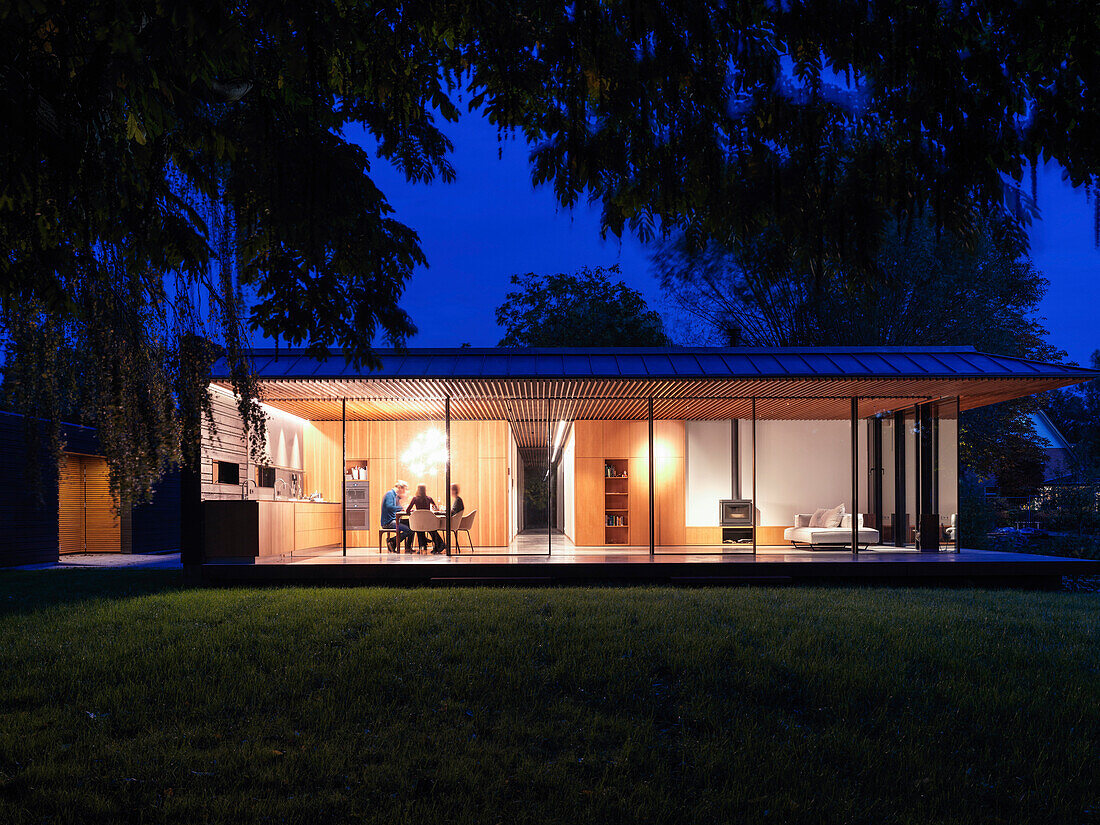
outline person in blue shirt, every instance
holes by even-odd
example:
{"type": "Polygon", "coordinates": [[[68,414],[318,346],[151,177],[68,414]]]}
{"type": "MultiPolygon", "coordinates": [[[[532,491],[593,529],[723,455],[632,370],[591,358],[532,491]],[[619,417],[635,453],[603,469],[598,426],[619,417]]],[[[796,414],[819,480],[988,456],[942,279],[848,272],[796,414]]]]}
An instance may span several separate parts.
{"type": "Polygon", "coordinates": [[[400,499],[404,497],[408,490],[408,483],[402,480],[397,480],[391,490],[382,497],[380,524],[384,528],[398,531],[395,537],[391,537],[386,540],[389,552],[396,552],[398,544],[404,539],[406,553],[411,552],[413,535],[406,523],[398,523],[396,518],[398,513],[402,511],[400,499]]]}

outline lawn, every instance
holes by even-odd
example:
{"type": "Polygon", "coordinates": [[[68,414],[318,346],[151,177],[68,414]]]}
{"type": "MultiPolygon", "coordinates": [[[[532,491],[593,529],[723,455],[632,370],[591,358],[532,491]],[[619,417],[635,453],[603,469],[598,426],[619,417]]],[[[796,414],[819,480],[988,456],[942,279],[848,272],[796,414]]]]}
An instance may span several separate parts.
{"type": "Polygon", "coordinates": [[[1086,594],[867,589],[190,589],[174,573],[107,570],[0,574],[0,822],[425,823],[628,822],[1100,823],[1100,597],[1086,594]]]}

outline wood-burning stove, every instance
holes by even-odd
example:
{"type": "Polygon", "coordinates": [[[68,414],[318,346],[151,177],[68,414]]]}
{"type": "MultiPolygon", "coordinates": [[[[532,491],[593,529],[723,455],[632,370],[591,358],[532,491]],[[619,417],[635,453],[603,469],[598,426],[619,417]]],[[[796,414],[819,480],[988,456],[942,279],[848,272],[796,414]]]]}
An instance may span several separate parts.
{"type": "Polygon", "coordinates": [[[719,522],[722,528],[722,540],[724,544],[741,543],[751,543],[753,539],[752,514],[752,500],[731,499],[729,500],[720,500],[720,509],[719,522]]]}

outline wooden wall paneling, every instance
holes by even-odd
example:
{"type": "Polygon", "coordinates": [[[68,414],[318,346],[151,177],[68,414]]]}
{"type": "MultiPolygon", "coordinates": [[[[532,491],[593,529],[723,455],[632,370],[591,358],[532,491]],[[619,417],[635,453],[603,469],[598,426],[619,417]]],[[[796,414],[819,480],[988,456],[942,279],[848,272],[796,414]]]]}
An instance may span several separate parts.
{"type": "Polygon", "coordinates": [[[632,456],[635,446],[632,442],[633,434],[629,425],[633,422],[625,421],[604,421],[601,428],[602,432],[602,443],[598,454],[604,458],[626,458],[632,456]]]}
{"type": "Polygon", "coordinates": [[[605,543],[604,518],[604,459],[600,457],[577,457],[576,462],[575,514],[576,542],[577,546],[601,546],[605,543]]]}
{"type": "Polygon", "coordinates": [[[87,552],[121,552],[121,532],[119,515],[114,505],[109,486],[109,472],[106,460],[100,457],[85,456],[81,459],[85,469],[85,486],[86,504],[85,508],[87,552]]]}
{"type": "MultiPolygon", "coordinates": [[[[686,428],[683,421],[675,420],[654,420],[654,433],[655,449],[658,456],[673,456],[684,457],[686,453],[686,428]]],[[[648,431],[645,437],[648,443],[648,431]]]]}
{"type": "Polygon", "coordinates": [[[578,420],[574,422],[573,429],[576,444],[575,453],[578,458],[604,458],[603,421],[578,420]]]}
{"type": "Polygon", "coordinates": [[[788,548],[792,547],[791,543],[783,538],[785,526],[759,526],[756,528],[757,534],[757,546],[783,546],[788,548]]]}
{"type": "MultiPolygon", "coordinates": [[[[631,436],[633,447],[632,457],[643,459],[648,462],[649,448],[649,428],[648,421],[629,422],[631,423],[631,436]]],[[[648,468],[646,471],[648,475],[648,468]]]]}
{"type": "Polygon", "coordinates": [[[305,474],[304,491],[307,496],[318,491],[327,501],[342,502],[342,469],[340,465],[341,445],[340,422],[312,422],[304,428],[304,460],[305,474]]]}
{"type": "Polygon", "coordinates": [[[475,423],[477,428],[477,437],[478,458],[507,458],[508,434],[507,421],[479,421],[469,423],[475,423]]]}
{"type": "MultiPolygon", "coordinates": [[[[348,421],[347,426],[347,437],[346,456],[348,460],[362,459],[366,460],[371,457],[371,447],[373,422],[365,421],[348,421]]],[[[339,433],[336,438],[339,439],[339,433]]]]}
{"type": "MultiPolygon", "coordinates": [[[[373,459],[385,458],[392,459],[396,457],[396,421],[377,421],[371,423],[369,434],[369,444],[367,450],[367,459],[373,459]]],[[[386,476],[385,481],[386,490],[390,487],[395,479],[386,476]]],[[[371,486],[374,487],[374,475],[371,479],[371,486]]]]}
{"type": "Polygon", "coordinates": [[[655,518],[655,528],[657,532],[657,544],[664,546],[673,546],[686,544],[684,495],[685,473],[684,457],[680,456],[670,456],[657,454],[655,465],[656,487],[655,503],[657,510],[655,518]]]}
{"type": "Polygon", "coordinates": [[[687,526],[685,529],[685,544],[699,546],[714,546],[722,544],[720,527],[704,526],[687,526]]]}
{"type": "Polygon", "coordinates": [[[60,462],[58,496],[58,550],[60,554],[84,552],[84,491],[81,457],[70,454],[63,454],[60,462]]]}
{"type": "MultiPolygon", "coordinates": [[[[451,482],[459,484],[464,503],[469,508],[476,506],[472,499],[480,493],[479,485],[480,473],[479,466],[481,429],[478,422],[458,421],[451,424],[451,482]]],[[[445,506],[446,491],[442,483],[435,498],[440,506],[445,506]]]]}
{"type": "Polygon", "coordinates": [[[629,533],[629,544],[637,546],[648,546],[649,540],[649,485],[648,462],[645,458],[629,457],[628,464],[629,511],[628,515],[629,533]]]}
{"type": "Polygon", "coordinates": [[[214,424],[213,429],[204,417],[201,431],[200,478],[203,499],[240,499],[242,492],[240,485],[230,485],[215,483],[214,461],[227,461],[239,464],[242,481],[247,481],[249,464],[243,426],[234,398],[222,392],[210,391],[212,417],[214,424]]]}
{"type": "Polygon", "coordinates": [[[481,458],[477,460],[478,468],[477,480],[478,484],[476,502],[468,502],[467,507],[471,509],[475,507],[479,510],[471,534],[476,547],[500,547],[508,544],[508,504],[506,466],[506,458],[481,458]]]}

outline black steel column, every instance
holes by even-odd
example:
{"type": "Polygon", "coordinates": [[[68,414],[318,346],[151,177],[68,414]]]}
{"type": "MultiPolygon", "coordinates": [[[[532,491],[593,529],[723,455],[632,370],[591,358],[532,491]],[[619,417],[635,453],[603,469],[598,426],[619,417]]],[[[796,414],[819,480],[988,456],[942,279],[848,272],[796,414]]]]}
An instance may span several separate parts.
{"type": "Polygon", "coordinates": [[[342,531],[342,555],[347,556],[347,515],[346,484],[345,482],[347,470],[346,449],[346,398],[342,398],[342,416],[341,420],[342,428],[342,459],[339,478],[341,487],[342,531]]]}
{"type": "Polygon", "coordinates": [[[855,396],[850,401],[850,421],[852,502],[851,525],[851,548],[853,554],[858,554],[859,507],[858,502],[858,400],[855,396]]]}
{"type": "Polygon", "coordinates": [[[757,481],[757,423],[756,398],[752,397],[751,402],[752,423],[751,428],[752,443],[751,448],[752,497],[751,506],[752,544],[753,556],[757,553],[756,513],[757,481]]]}
{"type": "Polygon", "coordinates": [[[649,501],[649,550],[651,558],[655,553],[655,515],[654,511],[655,497],[655,462],[653,397],[649,396],[648,401],[648,440],[649,446],[648,459],[649,481],[648,489],[649,501]]]}
{"type": "Polygon", "coordinates": [[[739,424],[738,419],[734,418],[731,421],[731,499],[737,500],[741,500],[740,454],[739,439],[739,424]]]}
{"type": "Polygon", "coordinates": [[[919,427],[917,437],[919,482],[918,489],[918,529],[920,533],[919,550],[933,552],[938,551],[938,534],[939,530],[938,517],[934,505],[935,491],[933,405],[928,402],[917,406],[919,427]]]}
{"type": "Polygon", "coordinates": [[[445,395],[445,442],[446,448],[445,481],[446,492],[445,497],[445,530],[446,538],[445,547],[446,555],[450,557],[452,548],[451,513],[451,467],[450,414],[450,394],[445,395]]]}
{"type": "Polygon", "coordinates": [[[961,405],[960,398],[955,396],[955,418],[956,422],[955,429],[956,434],[954,459],[955,483],[955,505],[956,515],[954,529],[954,550],[957,554],[961,549],[960,533],[961,528],[960,507],[960,477],[958,457],[959,453],[959,444],[961,425],[961,405]]]}
{"type": "Polygon", "coordinates": [[[868,479],[869,513],[873,514],[873,523],[867,525],[878,530],[881,536],[884,525],[882,491],[883,458],[882,441],[882,421],[880,417],[876,416],[868,421],[868,453],[869,475],[868,479]]]}
{"type": "Polygon", "coordinates": [[[906,508],[906,483],[905,416],[901,411],[893,413],[894,445],[894,505],[893,522],[894,544],[898,547],[906,547],[908,528],[906,522],[907,517],[906,508]]]}

